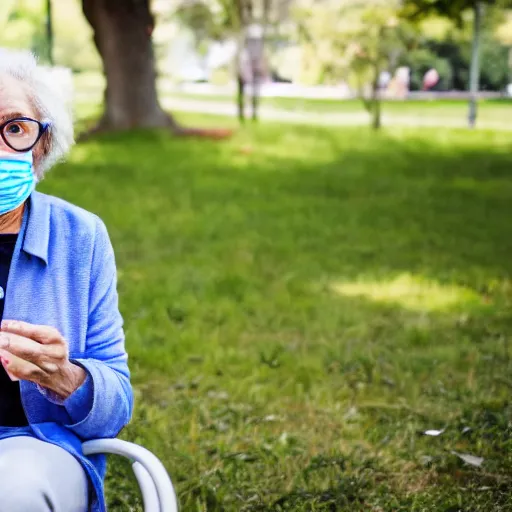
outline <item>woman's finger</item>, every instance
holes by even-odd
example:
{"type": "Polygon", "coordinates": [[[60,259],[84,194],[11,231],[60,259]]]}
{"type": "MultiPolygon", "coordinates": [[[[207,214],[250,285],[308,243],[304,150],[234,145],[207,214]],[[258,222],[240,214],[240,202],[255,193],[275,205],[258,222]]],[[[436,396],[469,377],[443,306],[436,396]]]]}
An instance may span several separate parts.
{"type": "Polygon", "coordinates": [[[39,343],[46,344],[60,344],[65,343],[64,339],[57,329],[49,326],[31,324],[29,323],[20,321],[4,320],[1,324],[1,328],[2,332],[6,332],[31,339],[39,343]]]}
{"type": "Polygon", "coordinates": [[[11,375],[20,380],[27,380],[44,386],[47,380],[47,373],[42,368],[7,351],[0,348],[0,357],[6,371],[11,375]]]}
{"type": "Polygon", "coordinates": [[[67,350],[65,346],[56,344],[52,345],[44,345],[33,340],[25,337],[9,333],[0,332],[0,349],[3,349],[23,359],[33,363],[43,368],[47,368],[48,364],[58,363],[67,359],[67,350]]]}
{"type": "Polygon", "coordinates": [[[0,361],[4,369],[11,381],[19,381],[19,378],[11,374],[7,369],[7,364],[4,359],[0,355],[0,361]]]}

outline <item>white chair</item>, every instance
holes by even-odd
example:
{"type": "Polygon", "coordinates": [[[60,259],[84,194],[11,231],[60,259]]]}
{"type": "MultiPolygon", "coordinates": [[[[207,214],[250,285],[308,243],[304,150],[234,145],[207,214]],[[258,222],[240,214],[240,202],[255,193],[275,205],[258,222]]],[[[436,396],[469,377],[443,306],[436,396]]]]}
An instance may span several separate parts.
{"type": "Polygon", "coordinates": [[[132,462],[132,468],[141,490],[144,508],[144,512],[178,512],[178,504],[175,491],[171,480],[164,466],[154,454],[141,446],[118,439],[99,439],[85,442],[82,446],[84,455],[105,454],[113,454],[129,458],[132,462]]]}

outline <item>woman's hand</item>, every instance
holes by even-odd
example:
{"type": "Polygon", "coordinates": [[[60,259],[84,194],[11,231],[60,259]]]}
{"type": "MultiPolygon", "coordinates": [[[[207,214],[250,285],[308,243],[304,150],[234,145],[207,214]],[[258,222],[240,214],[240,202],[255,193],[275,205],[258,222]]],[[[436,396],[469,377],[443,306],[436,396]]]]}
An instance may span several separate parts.
{"type": "Polygon", "coordinates": [[[69,361],[68,345],[62,335],[53,327],[29,324],[21,321],[3,321],[1,325],[0,340],[0,358],[5,369],[12,377],[33,382],[53,392],[62,399],[69,397],[84,381],[86,377],[85,370],[69,361]]]}

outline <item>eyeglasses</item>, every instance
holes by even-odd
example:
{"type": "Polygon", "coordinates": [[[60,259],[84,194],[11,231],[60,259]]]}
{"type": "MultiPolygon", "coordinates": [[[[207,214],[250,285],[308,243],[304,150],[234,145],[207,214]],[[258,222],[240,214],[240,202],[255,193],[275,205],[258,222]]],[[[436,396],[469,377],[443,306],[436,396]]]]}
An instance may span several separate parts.
{"type": "Polygon", "coordinates": [[[19,117],[7,121],[0,125],[0,134],[3,140],[8,147],[17,152],[26,152],[31,150],[37,143],[41,137],[49,127],[50,123],[42,123],[36,120],[26,117],[19,117]]]}

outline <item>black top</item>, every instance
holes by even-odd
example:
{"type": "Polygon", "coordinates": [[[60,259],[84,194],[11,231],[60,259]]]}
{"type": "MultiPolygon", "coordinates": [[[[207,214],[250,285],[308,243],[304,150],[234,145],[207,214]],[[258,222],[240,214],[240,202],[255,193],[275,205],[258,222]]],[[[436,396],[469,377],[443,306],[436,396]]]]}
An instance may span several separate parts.
{"type": "MultiPolygon", "coordinates": [[[[0,363],[0,426],[26,426],[28,423],[21,402],[19,381],[13,382],[9,377],[0,363]]],[[[17,234],[0,234],[0,322],[3,317],[3,315],[8,277],[11,262],[17,238],[17,234]]]]}

